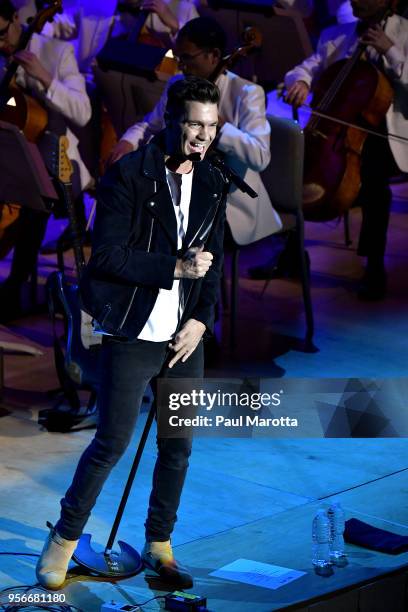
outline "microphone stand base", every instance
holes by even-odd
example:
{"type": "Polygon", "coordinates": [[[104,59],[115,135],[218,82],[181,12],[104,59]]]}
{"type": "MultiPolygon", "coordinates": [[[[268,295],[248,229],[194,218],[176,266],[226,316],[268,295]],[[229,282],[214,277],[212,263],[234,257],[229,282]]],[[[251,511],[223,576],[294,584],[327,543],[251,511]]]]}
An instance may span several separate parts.
{"type": "Polygon", "coordinates": [[[140,554],[136,550],[126,543],[122,541],[117,541],[121,552],[109,551],[97,552],[92,549],[91,542],[91,534],[83,534],[80,539],[72,559],[79,565],[86,568],[93,573],[102,576],[113,578],[126,578],[135,575],[142,571],[143,565],[140,554]]]}

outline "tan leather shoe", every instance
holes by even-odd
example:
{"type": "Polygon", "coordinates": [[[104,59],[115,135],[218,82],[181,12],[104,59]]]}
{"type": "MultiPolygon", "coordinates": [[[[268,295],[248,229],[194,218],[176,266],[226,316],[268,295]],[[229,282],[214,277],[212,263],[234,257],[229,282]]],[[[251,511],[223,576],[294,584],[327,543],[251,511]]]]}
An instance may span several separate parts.
{"type": "Polygon", "coordinates": [[[36,575],[39,582],[42,586],[48,589],[55,590],[59,589],[65,581],[67,571],[70,560],[78,544],[78,540],[67,540],[61,537],[52,526],[47,523],[51,528],[50,533],[45,543],[40,557],[37,563],[36,570],[36,575]]]}
{"type": "Polygon", "coordinates": [[[141,556],[143,562],[145,566],[155,571],[164,580],[171,583],[176,586],[185,589],[193,587],[193,579],[191,574],[187,568],[178,563],[174,557],[170,540],[163,542],[146,542],[142,551],[141,556]]]}

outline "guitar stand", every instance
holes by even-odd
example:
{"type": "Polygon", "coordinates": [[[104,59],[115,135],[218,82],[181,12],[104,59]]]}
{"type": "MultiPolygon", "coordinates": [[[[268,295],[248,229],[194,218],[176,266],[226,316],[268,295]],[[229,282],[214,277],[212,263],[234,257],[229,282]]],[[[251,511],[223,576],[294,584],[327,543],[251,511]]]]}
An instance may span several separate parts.
{"type": "Polygon", "coordinates": [[[61,234],[61,235],[57,240],[57,252],[56,250],[57,258],[57,265],[58,269],[61,273],[65,274],[65,265],[64,256],[63,241],[63,237],[62,239],[63,234],[61,234]]]}
{"type": "MultiPolygon", "coordinates": [[[[96,392],[92,390],[87,406],[81,406],[78,399],[78,403],[77,407],[69,406],[63,403],[66,395],[63,389],[58,389],[58,394],[62,395],[53,408],[41,410],[38,417],[38,424],[45,428],[50,432],[58,432],[65,433],[90,428],[95,428],[97,424],[98,416],[96,396],[96,392]]],[[[54,390],[50,393],[55,394],[57,390],[54,390]]]]}

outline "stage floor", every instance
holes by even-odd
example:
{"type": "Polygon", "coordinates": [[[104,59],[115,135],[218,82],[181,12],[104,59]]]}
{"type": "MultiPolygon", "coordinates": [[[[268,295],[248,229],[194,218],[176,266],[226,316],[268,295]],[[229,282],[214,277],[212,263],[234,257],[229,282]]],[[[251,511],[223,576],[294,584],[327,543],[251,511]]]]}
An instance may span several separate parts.
{"type": "MultiPolygon", "coordinates": [[[[348,518],[355,517],[397,533],[408,534],[408,456],[406,439],[334,439],[278,440],[225,438],[209,440],[197,437],[173,541],[178,558],[192,569],[196,582],[193,592],[207,597],[211,612],[271,612],[365,582],[374,582],[376,577],[407,566],[408,554],[391,556],[348,545],[349,566],[335,569],[333,577],[315,576],[311,564],[311,522],[317,508],[335,499],[342,502],[348,518]],[[240,557],[306,571],[306,575],[277,591],[211,577],[211,572],[240,557]]],[[[291,281],[273,281],[261,297],[263,283],[247,279],[246,267],[267,257],[271,246],[267,240],[242,252],[241,262],[241,292],[238,346],[232,354],[228,349],[228,314],[222,315],[218,331],[222,330],[218,359],[207,372],[212,376],[345,377],[405,377],[408,358],[407,275],[408,185],[395,185],[387,263],[390,284],[388,297],[383,302],[366,304],[357,301],[355,290],[362,268],[353,248],[343,246],[341,224],[307,224],[307,246],[312,262],[312,289],[315,312],[317,353],[308,354],[298,351],[304,330],[302,299],[298,283],[291,281]]],[[[0,418],[0,440],[2,455],[0,470],[0,552],[38,553],[48,532],[44,522],[57,520],[59,501],[70,481],[78,457],[93,435],[91,430],[66,434],[48,433],[37,426],[38,410],[53,405],[47,391],[58,386],[53,364],[51,325],[43,313],[14,322],[9,328],[29,338],[44,354],[36,357],[5,354],[5,389],[3,405],[9,412],[0,418]]],[[[113,600],[134,605],[169,590],[142,575],[115,583],[74,572],[62,591],[69,602],[87,612],[98,612],[103,602],[113,600]]],[[[119,536],[139,550],[143,544],[143,527],[155,453],[155,439],[152,431],[119,536]]],[[[145,417],[142,413],[132,445],[110,477],[88,526],[94,544],[103,546],[145,417]]],[[[394,594],[375,597],[346,593],[337,608],[317,604],[299,605],[299,611],[353,610],[350,599],[360,597],[360,612],[404,612],[401,594],[394,590],[394,594]]],[[[0,588],[35,584],[34,557],[0,556],[0,588]]],[[[41,257],[40,281],[52,270],[53,257],[41,257]]],[[[352,237],[358,236],[359,210],[351,213],[352,237]]],[[[144,610],[160,610],[160,599],[144,606],[144,610]]],[[[3,278],[7,272],[7,261],[0,269],[3,278]]]]}

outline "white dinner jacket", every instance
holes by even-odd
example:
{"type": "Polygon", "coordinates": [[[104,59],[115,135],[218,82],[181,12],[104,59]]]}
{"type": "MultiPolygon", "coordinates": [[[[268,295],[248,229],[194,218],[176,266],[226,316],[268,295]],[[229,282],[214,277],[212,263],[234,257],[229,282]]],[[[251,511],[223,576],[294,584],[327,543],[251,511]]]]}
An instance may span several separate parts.
{"type": "MultiPolygon", "coordinates": [[[[85,80],[79,71],[72,45],[67,42],[47,37],[42,35],[34,34],[29,42],[28,50],[35,54],[46,69],[52,74],[53,80],[47,92],[38,80],[28,76],[20,66],[17,71],[16,80],[18,85],[31,91],[48,109],[50,113],[60,113],[66,119],[73,124],[80,127],[84,126],[91,119],[91,105],[86,91],[85,80]]],[[[80,175],[80,183],[82,190],[90,181],[91,177],[79,154],[77,138],[68,127],[67,134],[69,141],[68,154],[71,160],[77,162],[80,175]]]]}

